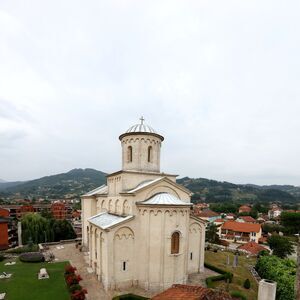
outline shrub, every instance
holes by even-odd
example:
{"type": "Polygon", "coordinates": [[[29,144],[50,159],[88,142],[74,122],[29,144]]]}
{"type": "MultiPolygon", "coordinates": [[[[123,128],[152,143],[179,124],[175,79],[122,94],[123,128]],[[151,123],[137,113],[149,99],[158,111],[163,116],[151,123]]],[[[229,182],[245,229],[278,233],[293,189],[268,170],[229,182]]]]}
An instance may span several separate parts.
{"type": "Polygon", "coordinates": [[[78,284],[82,279],[80,275],[70,274],[66,276],[66,281],[69,287],[70,286],[76,284],[78,284]]]}
{"type": "Polygon", "coordinates": [[[65,275],[74,274],[75,274],[75,273],[77,269],[71,265],[69,264],[65,266],[65,275]]]}
{"type": "Polygon", "coordinates": [[[86,299],[85,294],[87,294],[87,290],[85,289],[80,289],[82,290],[78,290],[71,294],[71,300],[82,300],[86,299]]]}
{"type": "Polygon", "coordinates": [[[74,293],[75,291],[82,290],[82,286],[79,284],[74,284],[70,286],[69,289],[70,293],[74,293]]]}
{"type": "Polygon", "coordinates": [[[230,293],[231,296],[236,299],[247,300],[247,298],[242,292],[238,291],[234,291],[230,293]]]}
{"type": "Polygon", "coordinates": [[[0,254],[0,262],[4,260],[5,258],[5,256],[0,254]]]}
{"type": "Polygon", "coordinates": [[[36,244],[35,244],[30,247],[31,246],[26,246],[20,247],[9,249],[4,252],[9,253],[13,253],[18,254],[32,252],[36,252],[40,249],[38,249],[38,245],[36,244]]]}
{"type": "Polygon", "coordinates": [[[251,286],[250,281],[251,280],[247,279],[245,280],[243,285],[245,289],[250,289],[251,286]]]}
{"type": "Polygon", "coordinates": [[[212,265],[207,263],[204,263],[204,265],[205,267],[210,269],[221,274],[222,275],[213,276],[206,278],[206,283],[208,288],[212,288],[213,287],[213,283],[214,281],[229,280],[230,284],[232,282],[233,274],[230,272],[228,272],[212,265]]]}
{"type": "Polygon", "coordinates": [[[38,252],[30,252],[26,253],[22,253],[19,257],[19,259],[23,262],[42,262],[44,261],[44,257],[42,253],[38,252]]]}

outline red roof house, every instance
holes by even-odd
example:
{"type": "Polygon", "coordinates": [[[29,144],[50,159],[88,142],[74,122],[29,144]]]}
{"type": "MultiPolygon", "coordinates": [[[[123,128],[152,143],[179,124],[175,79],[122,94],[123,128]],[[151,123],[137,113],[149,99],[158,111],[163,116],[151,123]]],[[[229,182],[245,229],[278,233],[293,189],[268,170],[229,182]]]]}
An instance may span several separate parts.
{"type": "Polygon", "coordinates": [[[255,242],[249,242],[247,243],[242,245],[238,247],[239,250],[243,250],[249,254],[252,255],[258,255],[259,253],[260,252],[264,250],[269,251],[268,249],[260,245],[255,242]]]}
{"type": "Polygon", "coordinates": [[[251,212],[251,207],[246,205],[242,205],[241,207],[240,205],[239,212],[240,213],[247,213],[251,212]]]}
{"type": "Polygon", "coordinates": [[[206,288],[199,286],[193,286],[178,284],[174,284],[172,287],[157,295],[152,298],[152,300],[232,300],[233,298],[227,293],[223,291],[219,291],[206,288]]]}
{"type": "Polygon", "coordinates": [[[245,223],[233,221],[226,221],[220,228],[220,236],[221,238],[229,241],[242,242],[248,242],[253,241],[258,242],[258,241],[261,236],[262,231],[261,226],[260,224],[245,223]]]}

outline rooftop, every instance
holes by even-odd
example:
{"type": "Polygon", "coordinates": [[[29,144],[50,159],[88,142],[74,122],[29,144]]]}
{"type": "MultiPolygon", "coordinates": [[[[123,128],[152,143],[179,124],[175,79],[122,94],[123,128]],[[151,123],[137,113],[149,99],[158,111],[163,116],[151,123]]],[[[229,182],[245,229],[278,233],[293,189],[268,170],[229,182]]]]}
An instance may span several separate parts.
{"type": "Polygon", "coordinates": [[[193,204],[189,202],[185,202],[173,195],[168,193],[162,192],[164,193],[158,193],[151,197],[147,200],[140,202],[137,204],[150,205],[183,205],[188,206],[186,205],[191,205],[193,204]]]}
{"type": "Polygon", "coordinates": [[[268,252],[268,249],[260,245],[255,242],[249,242],[245,244],[238,247],[239,250],[243,250],[251,254],[256,255],[261,251],[263,250],[267,250],[268,252]]]}
{"type": "Polygon", "coordinates": [[[244,223],[233,221],[227,221],[222,225],[222,229],[225,229],[240,232],[258,232],[261,230],[261,226],[260,224],[244,223]]]}
{"type": "Polygon", "coordinates": [[[129,220],[133,218],[133,216],[121,216],[112,214],[105,212],[103,212],[90,218],[88,220],[90,223],[101,228],[102,229],[106,229],[118,224],[124,221],[129,220]]]}
{"type": "Polygon", "coordinates": [[[254,217],[249,216],[240,216],[239,218],[245,221],[246,222],[253,223],[257,221],[253,218],[254,217]]]}
{"type": "Polygon", "coordinates": [[[199,286],[194,286],[179,284],[174,284],[172,287],[157,295],[152,298],[152,300],[208,300],[206,299],[215,300],[231,300],[232,298],[229,294],[223,291],[219,291],[206,288],[199,286]]]}
{"type": "Polygon", "coordinates": [[[204,210],[197,214],[198,217],[208,217],[208,218],[212,217],[216,217],[220,215],[220,214],[217,213],[209,209],[205,210],[204,210]]]}
{"type": "Polygon", "coordinates": [[[92,196],[98,194],[106,194],[108,193],[108,189],[107,185],[101,185],[101,186],[94,189],[90,191],[83,195],[84,196],[92,196]]]}

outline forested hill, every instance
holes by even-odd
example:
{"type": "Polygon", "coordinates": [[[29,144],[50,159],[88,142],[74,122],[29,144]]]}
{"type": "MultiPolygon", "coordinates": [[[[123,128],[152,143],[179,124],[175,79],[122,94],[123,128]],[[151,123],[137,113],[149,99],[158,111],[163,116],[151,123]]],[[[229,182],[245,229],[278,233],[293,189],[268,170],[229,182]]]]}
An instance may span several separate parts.
{"type": "Polygon", "coordinates": [[[178,183],[186,187],[194,193],[192,198],[195,203],[201,200],[205,200],[207,202],[222,202],[232,200],[242,202],[254,202],[258,201],[263,202],[271,202],[294,203],[300,201],[300,187],[296,187],[291,185],[277,185],[263,186],[248,184],[235,184],[227,182],[223,182],[201,178],[193,178],[185,177],[177,180],[178,183]]]}
{"type": "MultiPolygon", "coordinates": [[[[106,181],[106,173],[93,169],[74,169],[68,172],[45,177],[25,182],[0,182],[0,198],[39,198],[58,199],[66,196],[77,197],[105,183],[106,181]]],[[[183,185],[193,192],[194,192],[193,201],[204,200],[208,202],[222,202],[232,200],[234,201],[245,202],[259,201],[264,202],[272,202],[276,201],[286,203],[294,203],[300,201],[300,187],[288,185],[281,185],[261,186],[248,184],[242,185],[201,178],[194,178],[185,177],[177,180],[178,183],[183,185]]]]}
{"type": "Polygon", "coordinates": [[[23,197],[27,198],[38,197],[53,199],[62,198],[69,195],[78,196],[103,184],[106,182],[106,173],[92,169],[86,168],[88,169],[74,169],[68,172],[50,176],[48,176],[26,182],[0,183],[0,197],[23,197]]]}

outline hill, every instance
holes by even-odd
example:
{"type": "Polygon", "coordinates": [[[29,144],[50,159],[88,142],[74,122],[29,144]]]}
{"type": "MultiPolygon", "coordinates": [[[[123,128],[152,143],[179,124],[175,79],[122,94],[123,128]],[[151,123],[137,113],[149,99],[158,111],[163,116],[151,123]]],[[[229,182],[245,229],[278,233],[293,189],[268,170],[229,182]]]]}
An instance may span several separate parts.
{"type": "Polygon", "coordinates": [[[194,178],[184,177],[176,181],[191,190],[194,194],[192,198],[195,202],[203,200],[207,202],[223,202],[231,200],[241,202],[271,202],[294,203],[300,201],[300,187],[296,187],[291,185],[264,185],[262,186],[250,184],[235,184],[227,182],[223,182],[201,178],[194,178]]]}
{"type": "MultiPolygon", "coordinates": [[[[262,186],[250,184],[236,184],[228,182],[224,182],[202,178],[194,178],[184,177],[176,181],[186,187],[194,193],[192,200],[195,202],[201,201],[212,202],[223,202],[227,201],[244,202],[272,202],[295,203],[300,201],[300,187],[289,185],[276,185],[262,186]]],[[[0,183],[0,197],[5,198],[7,197],[12,198],[40,198],[56,199],[66,197],[78,197],[88,191],[100,186],[106,182],[106,174],[100,171],[93,169],[74,169],[68,172],[45,177],[25,182],[5,182],[0,183]]]]}
{"type": "Polygon", "coordinates": [[[101,185],[106,182],[106,173],[89,168],[87,169],[74,169],[68,172],[50,176],[46,176],[41,178],[25,182],[20,182],[4,183],[0,184],[0,196],[5,197],[23,197],[27,198],[38,197],[53,199],[62,198],[69,195],[78,196],[101,185]]]}

